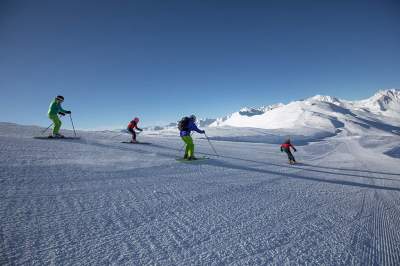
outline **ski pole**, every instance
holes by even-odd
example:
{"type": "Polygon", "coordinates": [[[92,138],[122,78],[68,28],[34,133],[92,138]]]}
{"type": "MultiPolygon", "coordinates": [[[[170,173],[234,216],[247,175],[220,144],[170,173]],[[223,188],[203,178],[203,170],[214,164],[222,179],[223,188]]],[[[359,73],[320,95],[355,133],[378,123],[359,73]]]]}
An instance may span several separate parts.
{"type": "Polygon", "coordinates": [[[76,137],[76,133],[74,125],[72,118],[72,116],[73,115],[69,114],[71,123],[73,128],[74,134],[75,138],[76,137]]]}
{"type": "Polygon", "coordinates": [[[42,134],[43,134],[55,123],[51,123],[43,132],[42,130],[42,134]]]}
{"type": "Polygon", "coordinates": [[[213,150],[216,155],[219,156],[211,142],[206,133],[204,133],[206,137],[206,139],[207,139],[209,144],[213,150]]]}

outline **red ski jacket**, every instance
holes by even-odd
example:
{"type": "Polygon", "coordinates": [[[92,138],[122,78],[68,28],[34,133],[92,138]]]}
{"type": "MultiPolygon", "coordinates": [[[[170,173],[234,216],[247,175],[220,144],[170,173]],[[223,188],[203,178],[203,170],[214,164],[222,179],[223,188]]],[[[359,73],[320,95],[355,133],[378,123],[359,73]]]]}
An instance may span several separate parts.
{"type": "Polygon", "coordinates": [[[290,149],[291,146],[293,150],[296,151],[296,148],[290,143],[285,143],[281,145],[281,151],[283,151],[283,149],[287,150],[291,150],[290,149]]]}
{"type": "Polygon", "coordinates": [[[132,120],[128,125],[128,129],[131,129],[138,128],[137,125],[137,123],[136,122],[132,120]]]}
{"type": "Polygon", "coordinates": [[[294,147],[291,143],[285,143],[281,145],[282,148],[289,149],[291,147],[295,148],[294,147]]]}

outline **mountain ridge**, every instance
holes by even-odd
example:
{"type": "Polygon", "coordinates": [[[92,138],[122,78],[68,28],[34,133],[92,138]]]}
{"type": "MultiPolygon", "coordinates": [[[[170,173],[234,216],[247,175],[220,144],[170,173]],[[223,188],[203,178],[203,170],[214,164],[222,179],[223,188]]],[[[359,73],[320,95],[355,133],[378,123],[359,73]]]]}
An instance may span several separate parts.
{"type": "Polygon", "coordinates": [[[334,132],[340,129],[345,129],[356,133],[362,131],[359,127],[363,128],[383,130],[390,128],[390,126],[396,127],[400,127],[400,90],[396,89],[390,89],[386,90],[380,90],[371,97],[367,99],[356,101],[343,100],[332,96],[318,95],[303,100],[293,101],[286,104],[277,104],[265,109],[261,108],[243,108],[239,111],[218,119],[210,125],[210,127],[243,127],[269,129],[293,129],[306,127],[334,132]],[[382,127],[377,125],[382,123],[382,127]]]}

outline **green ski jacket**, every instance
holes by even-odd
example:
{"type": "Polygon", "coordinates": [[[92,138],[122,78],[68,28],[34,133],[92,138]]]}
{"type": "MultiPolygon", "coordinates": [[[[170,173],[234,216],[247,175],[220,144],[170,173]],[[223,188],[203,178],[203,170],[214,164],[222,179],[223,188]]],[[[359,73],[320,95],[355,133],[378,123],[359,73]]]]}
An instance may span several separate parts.
{"type": "Polygon", "coordinates": [[[49,107],[48,114],[49,116],[53,115],[57,115],[60,112],[64,112],[62,113],[68,112],[62,108],[60,103],[57,103],[56,100],[53,100],[49,107]]]}

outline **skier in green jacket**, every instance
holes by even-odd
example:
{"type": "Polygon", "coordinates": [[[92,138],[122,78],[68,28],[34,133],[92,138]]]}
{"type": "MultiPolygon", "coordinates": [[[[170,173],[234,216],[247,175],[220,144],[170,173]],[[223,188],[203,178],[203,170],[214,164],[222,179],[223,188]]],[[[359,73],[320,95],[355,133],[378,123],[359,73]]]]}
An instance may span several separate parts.
{"type": "Polygon", "coordinates": [[[63,138],[64,136],[59,133],[60,128],[62,123],[58,116],[58,114],[65,116],[65,114],[71,114],[71,111],[64,110],[61,106],[61,104],[64,100],[64,96],[58,95],[50,105],[48,112],[48,116],[50,120],[52,120],[54,126],[53,129],[53,134],[48,137],[52,138],[50,137],[59,138],[63,138]]]}

